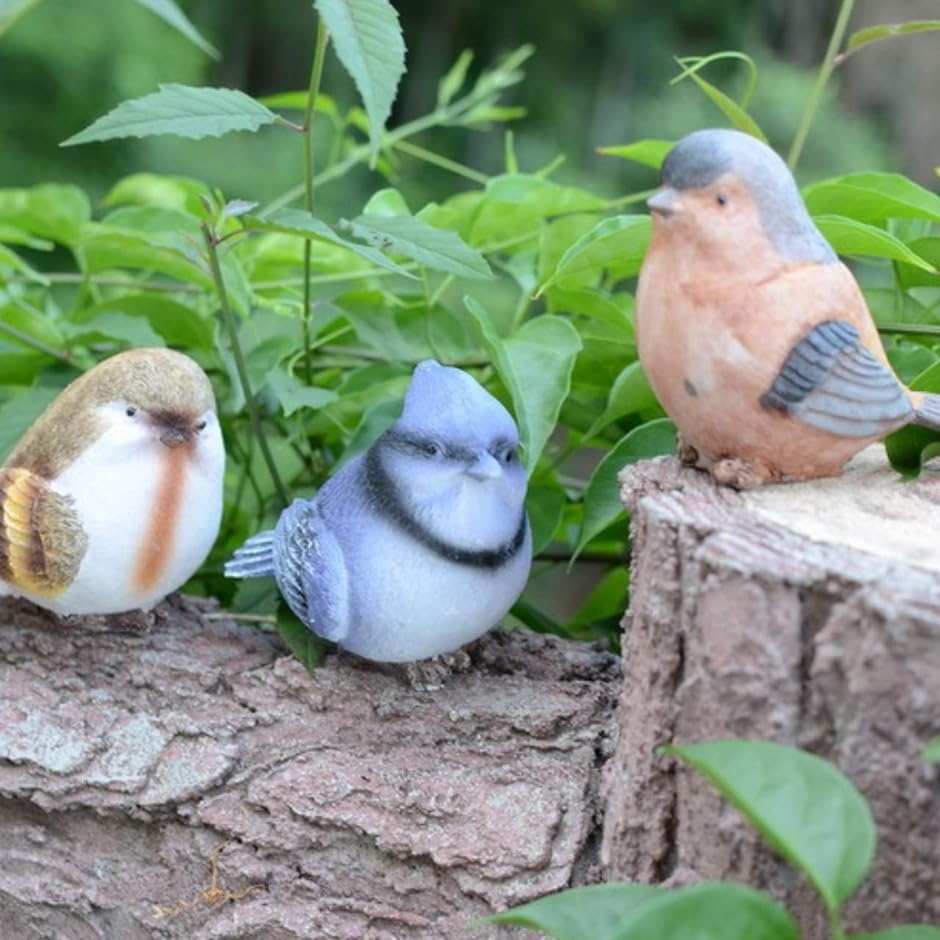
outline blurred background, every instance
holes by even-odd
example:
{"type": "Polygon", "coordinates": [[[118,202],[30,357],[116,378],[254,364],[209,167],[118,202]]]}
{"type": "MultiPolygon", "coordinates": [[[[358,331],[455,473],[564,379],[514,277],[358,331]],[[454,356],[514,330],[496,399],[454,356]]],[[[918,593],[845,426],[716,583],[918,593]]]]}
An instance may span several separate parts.
{"type": "MultiPolygon", "coordinates": [[[[613,196],[653,184],[651,173],[597,153],[597,148],[647,137],[669,138],[725,119],[690,82],[668,86],[679,70],[674,57],[744,49],[757,61],[759,76],[751,110],[775,146],[786,152],[809,93],[839,5],[829,0],[663,0],[654,5],[628,0],[581,0],[577,3],[507,3],[503,0],[396,0],[408,48],[407,71],[391,123],[412,119],[433,107],[438,80],[463,49],[474,50],[473,71],[522,44],[534,45],[525,82],[510,91],[508,103],[528,112],[515,126],[514,141],[522,169],[535,170],[563,154],[565,160],[554,178],[613,196]]],[[[54,180],[76,182],[100,197],[119,176],[136,169],[194,175],[222,188],[227,196],[265,201],[289,189],[300,178],[299,149],[291,135],[270,127],[261,134],[199,142],[162,138],[61,149],[57,144],[124,99],[153,92],[159,82],[222,85],[261,95],[305,88],[314,35],[313,4],[299,0],[180,0],[191,20],[221,52],[219,60],[210,59],[137,3],[111,0],[39,0],[0,37],[0,187],[54,180]]],[[[935,34],[882,42],[849,58],[840,69],[810,135],[798,174],[805,180],[862,169],[899,169],[935,189],[940,158],[940,121],[933,96],[940,83],[940,57],[935,34]]],[[[489,174],[504,165],[503,134],[447,129],[425,143],[489,174]]],[[[850,27],[938,16],[938,0],[858,0],[850,27]]],[[[454,178],[418,163],[398,168],[395,182],[407,192],[413,208],[454,189],[454,178]]],[[[324,192],[320,211],[350,212],[376,187],[365,169],[324,192]]],[[[742,63],[720,62],[702,74],[732,95],[739,91],[747,75],[742,63]]],[[[334,62],[329,62],[323,88],[346,105],[355,101],[352,86],[334,62]]],[[[20,4],[25,0],[0,0],[0,14],[20,4]]]]}

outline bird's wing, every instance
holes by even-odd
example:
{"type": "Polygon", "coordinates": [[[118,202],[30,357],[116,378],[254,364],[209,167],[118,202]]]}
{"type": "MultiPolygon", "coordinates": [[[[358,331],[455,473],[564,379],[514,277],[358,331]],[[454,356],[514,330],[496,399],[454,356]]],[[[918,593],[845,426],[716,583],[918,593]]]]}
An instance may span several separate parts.
{"type": "Polygon", "coordinates": [[[907,392],[890,369],[861,343],[858,330],[847,321],[831,320],[820,323],[807,333],[791,351],[771,386],[761,397],[760,402],[765,409],[780,411],[814,428],[843,437],[874,437],[882,435],[910,421],[913,415],[913,407],[907,392]]]}
{"type": "Polygon", "coordinates": [[[274,530],[267,530],[250,537],[234,554],[224,565],[224,574],[231,578],[242,578],[273,577],[275,573],[273,545],[274,535],[274,530]]]}
{"type": "Polygon", "coordinates": [[[70,497],[53,490],[45,479],[25,468],[7,467],[0,470],[0,577],[18,589],[43,597],[54,597],[62,593],[75,578],[87,548],[87,537],[70,497]]]}
{"type": "Polygon", "coordinates": [[[321,515],[316,501],[297,500],[285,511],[278,525],[274,546],[278,586],[291,609],[314,633],[333,642],[341,643],[349,633],[348,580],[345,558],[341,548],[321,515]]]}

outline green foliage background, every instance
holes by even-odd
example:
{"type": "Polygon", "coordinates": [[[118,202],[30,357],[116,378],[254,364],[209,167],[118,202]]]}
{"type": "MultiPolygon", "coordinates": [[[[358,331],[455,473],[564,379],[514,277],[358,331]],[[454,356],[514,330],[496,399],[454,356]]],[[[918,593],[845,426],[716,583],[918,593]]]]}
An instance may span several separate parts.
{"type": "MultiPolygon", "coordinates": [[[[638,366],[632,325],[633,289],[650,230],[643,204],[668,140],[696,127],[733,123],[764,133],[782,149],[815,114],[828,133],[810,136],[801,168],[809,206],[837,250],[865,263],[859,269],[875,315],[892,337],[889,354],[903,380],[940,387],[933,337],[937,332],[940,198],[900,175],[882,172],[889,154],[871,126],[846,118],[816,74],[785,65],[758,40],[756,16],[739,15],[745,3],[711,9],[720,27],[703,40],[697,3],[678,3],[641,16],[601,0],[571,10],[571,21],[542,23],[546,56],[522,45],[499,56],[494,49],[546,17],[507,8],[493,33],[475,31],[469,9],[455,3],[446,36],[476,39],[489,54],[441,59],[448,44],[425,39],[443,27],[402,2],[403,19],[425,40],[412,45],[416,80],[404,84],[387,127],[372,94],[391,104],[398,77],[393,65],[364,76],[338,63],[310,3],[284,4],[275,18],[248,4],[237,21],[197,2],[186,8],[223,51],[218,63],[143,7],[175,5],[90,1],[80,7],[51,0],[0,6],[0,48],[6,80],[0,115],[8,144],[0,152],[0,355],[0,456],[68,380],[104,356],[127,346],[168,344],[188,352],[208,370],[217,392],[229,456],[225,517],[216,549],[189,589],[212,593],[237,610],[270,614],[276,601],[272,585],[225,581],[220,564],[248,534],[274,522],[286,495],[311,496],[327,476],[374,439],[395,416],[412,366],[427,355],[470,369],[514,410],[523,431],[538,565],[516,615],[533,628],[613,641],[627,595],[626,534],[614,477],[623,463],[671,450],[673,435],[638,366]],[[225,110],[183,86],[252,74],[253,34],[264,37],[266,105],[229,91],[225,110]],[[592,99],[596,62],[629,61],[622,92],[592,99]],[[670,50],[713,52],[714,39],[753,44],[753,55],[675,61],[670,50]],[[575,589],[565,572],[576,552],[591,574],[575,589]],[[563,39],[603,34],[603,56],[563,39]],[[194,140],[179,140],[186,110],[200,114],[194,140]],[[71,40],[52,49],[47,39],[53,28],[71,40]],[[602,156],[599,145],[633,144],[602,156]],[[88,146],[56,147],[72,135],[88,146]],[[131,128],[128,107],[145,117],[131,128]]],[[[898,463],[916,468],[927,442],[903,436],[891,445],[898,463]]],[[[367,12],[383,7],[379,0],[358,0],[367,12]]]]}

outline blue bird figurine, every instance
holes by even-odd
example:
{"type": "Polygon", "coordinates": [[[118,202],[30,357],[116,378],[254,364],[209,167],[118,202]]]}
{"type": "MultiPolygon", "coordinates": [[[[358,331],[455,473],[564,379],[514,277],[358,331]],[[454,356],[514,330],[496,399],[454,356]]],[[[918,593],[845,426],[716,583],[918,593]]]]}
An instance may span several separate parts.
{"type": "Polygon", "coordinates": [[[226,575],[237,578],[273,576],[289,607],[314,633],[359,656],[378,662],[410,662],[450,652],[482,635],[505,615],[525,587],[531,566],[531,534],[524,506],[527,482],[518,454],[518,429],[508,411],[466,372],[426,359],[415,368],[400,418],[364,453],[355,458],[327,482],[312,500],[297,499],[283,512],[275,528],[251,537],[224,567],[226,575]]]}

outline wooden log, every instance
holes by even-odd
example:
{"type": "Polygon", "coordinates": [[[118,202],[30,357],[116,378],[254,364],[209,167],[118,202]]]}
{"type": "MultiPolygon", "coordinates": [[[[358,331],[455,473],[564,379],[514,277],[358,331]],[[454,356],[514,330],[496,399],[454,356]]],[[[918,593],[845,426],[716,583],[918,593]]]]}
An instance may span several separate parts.
{"type": "Polygon", "coordinates": [[[771,853],[701,777],[654,752],[657,745],[731,737],[768,739],[802,746],[835,763],[858,786],[870,803],[879,834],[873,871],[846,907],[847,926],[865,932],[903,922],[940,922],[940,769],[922,760],[924,743],[940,732],[940,474],[930,470],[917,482],[904,483],[889,469],[881,446],[865,450],[840,478],[767,487],[744,494],[716,487],[705,475],[666,458],[626,468],[621,475],[623,501],[632,515],[633,554],[630,610],[624,621],[624,683],[615,753],[605,773],[605,819],[601,862],[606,878],[673,884],[723,877],[767,888],[795,912],[809,940],[830,936],[822,908],[808,884],[771,853]]]}
{"type": "Polygon", "coordinates": [[[518,929],[473,926],[480,916],[587,879],[595,869],[599,836],[597,786],[621,679],[617,658],[571,643],[524,633],[493,633],[473,653],[473,666],[431,693],[411,689],[400,672],[371,669],[343,655],[330,655],[311,677],[269,634],[214,618],[211,604],[181,598],[161,606],[149,631],[132,633],[63,624],[23,602],[0,604],[0,932],[5,939],[62,938],[348,938],[352,940],[448,940],[531,937],[518,929]]]}

